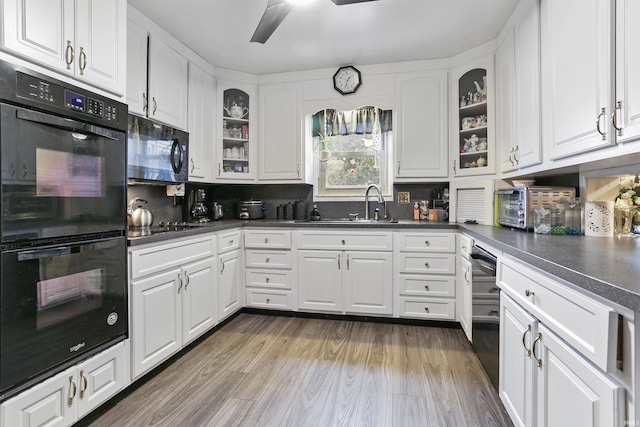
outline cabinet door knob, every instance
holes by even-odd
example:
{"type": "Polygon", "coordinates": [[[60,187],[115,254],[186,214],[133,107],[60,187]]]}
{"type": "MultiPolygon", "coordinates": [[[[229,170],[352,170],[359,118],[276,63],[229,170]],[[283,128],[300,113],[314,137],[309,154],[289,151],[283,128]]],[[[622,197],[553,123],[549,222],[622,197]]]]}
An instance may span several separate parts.
{"type": "Polygon", "coordinates": [[[346,243],[347,242],[343,239],[344,240],[341,240],[342,245],[345,245],[346,243]]]}
{"type": "Polygon", "coordinates": [[[525,290],[525,295],[528,297],[533,296],[535,293],[532,291],[528,289],[525,290]]]}
{"type": "Polygon", "coordinates": [[[67,67],[68,70],[72,69],[71,68],[71,64],[73,63],[75,54],[73,47],[70,40],[67,40],[67,45],[65,51],[65,60],[67,67]]]}
{"type": "Polygon", "coordinates": [[[266,298],[266,303],[269,304],[270,302],[270,298],[266,298]]]}
{"type": "Polygon", "coordinates": [[[269,283],[270,282],[270,278],[268,277],[266,277],[265,280],[266,283],[269,283]]]}
{"type": "Polygon", "coordinates": [[[428,285],[425,285],[424,287],[426,291],[430,291],[430,289],[428,285]]]}
{"type": "Polygon", "coordinates": [[[265,236],[264,243],[267,244],[269,240],[267,237],[266,238],[265,236]]]}
{"type": "Polygon", "coordinates": [[[87,56],[85,52],[83,47],[80,47],[79,61],[79,65],[80,75],[84,75],[84,70],[86,69],[87,61],[87,56]]]}
{"type": "Polygon", "coordinates": [[[430,241],[428,240],[426,240],[425,243],[426,246],[430,246],[430,241]]]}
{"type": "Polygon", "coordinates": [[[271,258],[267,257],[265,259],[265,263],[269,263],[270,259],[271,258]]]}
{"type": "Polygon", "coordinates": [[[601,112],[597,117],[596,123],[596,127],[598,132],[602,136],[602,140],[606,140],[606,133],[601,130],[600,122],[601,124],[601,119],[606,116],[606,108],[602,106],[601,112]]]}
{"type": "Polygon", "coordinates": [[[68,406],[72,406],[76,395],[77,389],[73,376],[69,376],[69,385],[68,402],[68,406]]]}
{"type": "Polygon", "coordinates": [[[426,268],[430,268],[430,266],[428,262],[425,262],[425,266],[426,268]]]}
{"type": "Polygon", "coordinates": [[[429,308],[425,306],[424,309],[426,313],[429,313],[429,308]]]}
{"type": "Polygon", "coordinates": [[[542,359],[536,356],[536,352],[537,344],[541,341],[542,337],[541,333],[539,331],[536,338],[533,343],[532,350],[532,354],[537,363],[538,368],[542,368],[542,359]]]}
{"type": "Polygon", "coordinates": [[[79,372],[81,382],[79,398],[83,399],[85,394],[88,387],[88,381],[85,375],[84,374],[84,370],[80,370],[80,374],[79,372]]]}

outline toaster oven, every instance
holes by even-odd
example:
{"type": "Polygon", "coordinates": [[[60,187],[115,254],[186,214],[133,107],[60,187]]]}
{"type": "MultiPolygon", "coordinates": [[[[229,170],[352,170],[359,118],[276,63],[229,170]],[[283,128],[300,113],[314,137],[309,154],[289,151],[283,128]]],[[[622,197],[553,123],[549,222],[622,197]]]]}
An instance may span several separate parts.
{"type": "Polygon", "coordinates": [[[499,224],[506,226],[523,229],[532,229],[534,225],[534,215],[533,210],[536,208],[547,208],[555,202],[568,201],[575,199],[576,188],[566,187],[550,187],[537,186],[533,187],[520,187],[501,189],[496,190],[495,194],[497,198],[498,220],[499,224]]]}

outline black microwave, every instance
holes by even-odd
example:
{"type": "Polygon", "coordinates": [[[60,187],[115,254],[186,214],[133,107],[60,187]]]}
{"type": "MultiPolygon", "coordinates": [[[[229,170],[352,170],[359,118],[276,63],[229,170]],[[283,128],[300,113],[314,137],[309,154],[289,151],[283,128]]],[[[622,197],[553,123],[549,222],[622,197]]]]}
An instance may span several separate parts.
{"type": "Polygon", "coordinates": [[[170,182],[175,183],[186,182],[188,178],[188,155],[189,137],[188,133],[148,119],[129,114],[128,123],[127,148],[127,178],[133,180],[170,182]]]}

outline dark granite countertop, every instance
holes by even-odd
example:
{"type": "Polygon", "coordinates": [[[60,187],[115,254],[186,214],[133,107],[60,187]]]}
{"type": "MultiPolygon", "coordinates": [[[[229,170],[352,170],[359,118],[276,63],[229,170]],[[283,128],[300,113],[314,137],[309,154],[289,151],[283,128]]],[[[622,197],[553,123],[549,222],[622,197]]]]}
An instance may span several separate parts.
{"type": "Polygon", "coordinates": [[[625,239],[578,236],[561,236],[537,234],[502,227],[408,220],[400,220],[396,223],[373,224],[352,222],[336,223],[262,219],[258,220],[227,220],[211,222],[200,226],[183,230],[138,237],[129,236],[129,246],[135,246],[240,227],[278,227],[352,229],[366,228],[385,229],[419,229],[424,230],[437,229],[460,230],[500,251],[541,269],[548,273],[608,300],[635,311],[640,311],[640,239],[625,239]]]}
{"type": "Polygon", "coordinates": [[[564,236],[546,235],[500,227],[464,224],[459,227],[472,237],[514,257],[608,300],[636,311],[640,311],[640,239],[626,239],[580,236],[564,236]]]}

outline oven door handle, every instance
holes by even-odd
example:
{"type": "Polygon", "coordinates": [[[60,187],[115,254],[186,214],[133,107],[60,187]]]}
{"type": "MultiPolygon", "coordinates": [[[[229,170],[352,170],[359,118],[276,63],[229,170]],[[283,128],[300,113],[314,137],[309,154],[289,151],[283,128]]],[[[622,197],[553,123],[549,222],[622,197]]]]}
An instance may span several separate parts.
{"type": "Polygon", "coordinates": [[[64,130],[74,132],[78,132],[84,134],[89,134],[114,140],[119,140],[120,132],[93,125],[83,122],[71,119],[54,116],[34,111],[24,110],[16,110],[16,117],[19,119],[24,120],[64,130]]]}
{"type": "Polygon", "coordinates": [[[17,254],[18,261],[28,261],[52,257],[62,256],[80,252],[80,247],[73,247],[63,246],[65,247],[50,248],[35,250],[24,251],[17,254]]]}
{"type": "Polygon", "coordinates": [[[491,276],[496,276],[497,271],[496,264],[496,259],[488,255],[483,254],[475,252],[476,253],[471,253],[471,258],[475,261],[474,264],[482,271],[491,276]]]}

